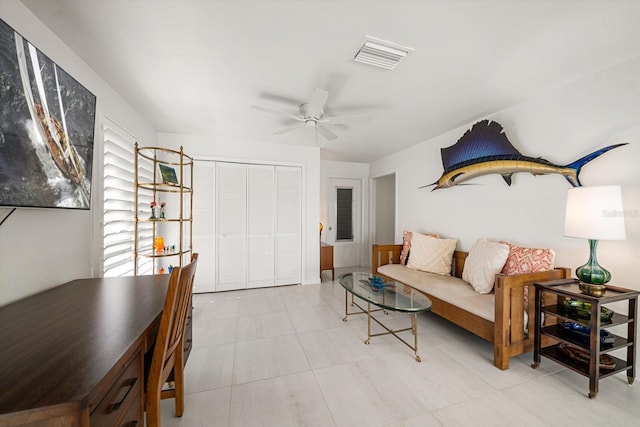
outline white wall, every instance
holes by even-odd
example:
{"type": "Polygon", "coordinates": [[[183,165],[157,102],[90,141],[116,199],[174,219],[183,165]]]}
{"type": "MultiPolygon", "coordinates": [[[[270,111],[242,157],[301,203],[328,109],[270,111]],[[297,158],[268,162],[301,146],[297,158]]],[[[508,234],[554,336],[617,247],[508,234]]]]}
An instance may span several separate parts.
{"type": "MultiPolygon", "coordinates": [[[[330,178],[338,178],[359,179],[361,182],[361,214],[362,240],[359,251],[360,255],[360,265],[370,265],[370,260],[371,254],[370,243],[369,218],[370,214],[369,199],[369,165],[362,163],[331,161],[320,161],[320,217],[319,221],[324,225],[328,224],[329,213],[328,211],[329,191],[328,184],[330,178]]],[[[334,250],[334,265],[345,265],[338,257],[340,256],[339,251],[334,250]]],[[[316,233],[318,225],[316,222],[316,233]]],[[[323,242],[325,240],[323,231],[323,242]]]]}
{"type": "MultiPolygon", "coordinates": [[[[586,165],[580,175],[583,185],[621,184],[622,188],[627,236],[626,241],[602,241],[598,248],[598,260],[613,276],[611,284],[640,290],[635,269],[636,256],[640,251],[640,58],[636,58],[564,87],[540,93],[536,98],[489,116],[503,125],[513,145],[524,154],[534,157],[540,156],[558,164],[567,164],[597,149],[614,143],[627,142],[631,144],[612,151],[586,165]]],[[[417,187],[437,181],[442,172],[440,148],[453,144],[473,123],[469,124],[371,164],[371,174],[397,169],[398,213],[396,236],[399,244],[402,228],[439,232],[442,236],[460,239],[458,249],[468,250],[477,238],[505,239],[521,245],[551,247],[557,252],[556,264],[574,269],[588,260],[588,245],[586,240],[563,237],[564,212],[568,183],[561,175],[535,176],[527,174],[515,174],[512,186],[508,187],[499,175],[491,175],[468,181],[469,185],[433,191],[417,187]]]]}
{"type": "MultiPolygon", "coordinates": [[[[261,162],[300,166],[303,168],[303,231],[302,242],[304,250],[302,255],[303,265],[303,284],[319,283],[319,247],[317,241],[318,230],[320,158],[319,148],[315,147],[272,144],[251,143],[246,141],[216,141],[206,136],[159,133],[158,142],[160,146],[177,149],[182,146],[185,152],[197,159],[201,158],[252,163],[262,163],[261,162]]],[[[194,197],[197,197],[198,189],[194,189],[194,197]]]]}
{"type": "MultiPolygon", "coordinates": [[[[94,139],[94,162],[92,186],[92,211],[75,211],[63,209],[17,209],[0,228],[0,306],[76,278],[101,275],[99,271],[95,271],[101,252],[101,232],[99,224],[102,210],[101,194],[102,133],[98,124],[94,139]]],[[[110,87],[86,64],[17,0],[0,0],[0,17],[94,94],[97,98],[97,122],[100,123],[102,117],[107,116],[150,144],[155,142],[155,131],[110,87]]]]}

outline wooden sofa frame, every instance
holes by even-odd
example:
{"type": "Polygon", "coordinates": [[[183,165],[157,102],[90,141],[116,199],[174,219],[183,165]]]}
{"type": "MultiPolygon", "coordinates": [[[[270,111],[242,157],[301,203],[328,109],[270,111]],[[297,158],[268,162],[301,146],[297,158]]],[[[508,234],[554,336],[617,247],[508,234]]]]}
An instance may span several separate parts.
{"type": "MultiPolygon", "coordinates": [[[[534,350],[535,288],[533,283],[543,281],[569,278],[572,270],[565,268],[556,268],[550,271],[513,275],[496,274],[494,287],[495,297],[495,322],[489,321],[449,303],[425,293],[432,302],[432,312],[446,319],[492,343],[494,348],[494,365],[502,370],[509,369],[509,357],[519,355],[534,350]],[[525,308],[524,293],[525,286],[529,289],[528,303],[525,308]],[[528,314],[527,332],[525,335],[524,314],[525,309],[528,314]]],[[[385,276],[377,271],[379,267],[388,264],[399,264],[402,244],[392,245],[373,245],[372,256],[372,274],[385,276]]],[[[452,274],[461,279],[467,252],[455,251],[453,257],[452,274]]]]}

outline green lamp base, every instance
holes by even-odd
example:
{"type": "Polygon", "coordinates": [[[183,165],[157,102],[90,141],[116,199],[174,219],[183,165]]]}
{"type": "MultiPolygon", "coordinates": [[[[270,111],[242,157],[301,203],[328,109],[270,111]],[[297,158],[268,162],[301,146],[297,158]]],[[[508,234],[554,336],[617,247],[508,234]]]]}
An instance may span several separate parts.
{"type": "Polygon", "coordinates": [[[611,280],[611,273],[598,264],[596,255],[596,251],[598,240],[588,240],[590,248],[590,257],[586,264],[581,266],[576,269],[576,275],[578,279],[586,283],[599,285],[603,285],[611,280]]]}

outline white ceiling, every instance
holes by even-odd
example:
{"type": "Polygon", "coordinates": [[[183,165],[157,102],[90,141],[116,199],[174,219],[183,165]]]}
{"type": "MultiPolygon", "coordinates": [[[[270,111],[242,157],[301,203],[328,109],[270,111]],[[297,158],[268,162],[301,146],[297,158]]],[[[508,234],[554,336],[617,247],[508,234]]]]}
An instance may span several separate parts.
{"type": "Polygon", "coordinates": [[[24,4],[161,132],[204,134],[215,140],[233,143],[250,141],[321,146],[323,159],[369,162],[505,108],[550,89],[556,88],[605,68],[640,56],[640,1],[223,1],[187,0],[22,0],[24,4]],[[307,101],[316,87],[328,90],[327,114],[365,112],[374,116],[370,122],[330,127],[340,138],[329,143],[309,127],[284,135],[272,135],[289,122],[249,108],[254,104],[295,114],[296,106],[285,101],[307,101]],[[382,70],[352,60],[366,34],[416,49],[394,71],[382,70]]]}

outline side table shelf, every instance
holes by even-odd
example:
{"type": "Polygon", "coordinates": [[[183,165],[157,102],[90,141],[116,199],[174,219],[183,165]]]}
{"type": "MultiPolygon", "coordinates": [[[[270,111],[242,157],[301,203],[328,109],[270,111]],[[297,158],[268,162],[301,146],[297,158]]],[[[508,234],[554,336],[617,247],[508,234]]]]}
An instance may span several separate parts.
{"type": "Polygon", "coordinates": [[[543,356],[589,378],[589,398],[597,397],[599,380],[621,372],[626,371],[629,384],[634,382],[636,369],[635,362],[637,303],[638,291],[608,285],[604,296],[596,297],[584,294],[579,289],[579,281],[574,279],[535,283],[535,304],[536,308],[534,346],[534,359],[533,368],[537,368],[543,356]],[[590,304],[590,314],[588,319],[574,318],[570,313],[564,313],[561,309],[563,301],[570,299],[590,304]],[[601,310],[605,304],[624,300],[628,301],[628,315],[614,313],[610,320],[603,324],[601,317],[601,310]],[[573,322],[589,328],[589,340],[581,340],[566,332],[561,322],[573,322]],[[562,352],[559,347],[567,344],[574,346],[585,351],[588,355],[588,363],[577,360],[562,352]],[[626,338],[610,333],[607,344],[601,342],[601,331],[611,327],[627,324],[626,338]],[[607,354],[613,351],[626,349],[626,360],[607,354]],[[613,362],[611,367],[605,368],[601,366],[601,360],[606,357],[607,361],[613,362]],[[543,313],[545,317],[543,326],[542,319],[543,313]]]}

